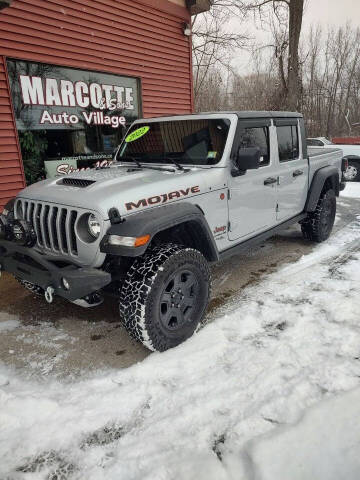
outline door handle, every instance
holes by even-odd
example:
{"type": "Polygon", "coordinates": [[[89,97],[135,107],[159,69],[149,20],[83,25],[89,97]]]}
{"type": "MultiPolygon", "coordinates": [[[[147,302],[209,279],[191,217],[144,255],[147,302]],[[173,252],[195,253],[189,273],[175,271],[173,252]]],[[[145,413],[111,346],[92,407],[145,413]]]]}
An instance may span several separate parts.
{"type": "Polygon", "coordinates": [[[264,185],[270,185],[276,183],[277,183],[277,178],[272,177],[268,177],[268,178],[264,180],[264,185]]]}
{"type": "Polygon", "coordinates": [[[295,170],[293,173],[293,177],[296,177],[302,175],[304,172],[301,170],[295,170]]]}

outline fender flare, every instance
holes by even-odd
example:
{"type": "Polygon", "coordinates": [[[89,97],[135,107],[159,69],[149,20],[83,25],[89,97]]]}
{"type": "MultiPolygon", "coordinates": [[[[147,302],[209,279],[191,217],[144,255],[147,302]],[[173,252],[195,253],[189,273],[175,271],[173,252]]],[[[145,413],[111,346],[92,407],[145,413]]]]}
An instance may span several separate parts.
{"type": "Polygon", "coordinates": [[[101,243],[100,248],[102,252],[118,256],[133,257],[141,256],[146,250],[154,237],[159,233],[172,227],[188,223],[194,228],[194,234],[200,236],[201,244],[207,252],[206,257],[210,262],[219,260],[219,253],[215,241],[203,212],[198,206],[187,202],[177,202],[170,205],[148,209],[125,217],[123,222],[111,225],[101,243]],[[115,235],[129,237],[141,237],[150,234],[151,240],[146,245],[138,247],[116,246],[108,244],[108,235],[115,235]]]}
{"type": "Polygon", "coordinates": [[[315,174],[312,181],[305,206],[305,212],[314,212],[316,208],[319,199],[325,183],[330,178],[331,183],[337,197],[339,195],[340,187],[339,170],[334,166],[326,166],[318,170],[315,174]]]}

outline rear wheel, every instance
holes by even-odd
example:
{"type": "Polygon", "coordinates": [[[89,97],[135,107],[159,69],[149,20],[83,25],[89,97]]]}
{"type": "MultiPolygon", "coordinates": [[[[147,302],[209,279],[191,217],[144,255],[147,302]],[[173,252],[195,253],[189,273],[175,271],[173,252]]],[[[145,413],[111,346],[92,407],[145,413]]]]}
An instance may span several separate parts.
{"type": "Polygon", "coordinates": [[[348,168],[346,170],[343,174],[345,181],[354,182],[359,182],[360,180],[360,161],[358,162],[353,161],[349,160],[348,164],[348,168]]]}
{"type": "Polygon", "coordinates": [[[209,300],[210,290],[210,271],[207,261],[199,251],[189,248],[185,248],[171,244],[155,247],[142,257],[135,260],[128,273],[120,294],[120,313],[124,326],[131,335],[151,350],[164,351],[180,344],[193,334],[203,317],[209,300]]]}
{"type": "Polygon", "coordinates": [[[331,233],[334,224],[336,212],[336,196],[334,190],[330,189],[324,192],[323,192],[319,200],[315,211],[310,213],[306,219],[302,222],[301,226],[303,235],[306,239],[320,243],[328,239],[331,233]]]}

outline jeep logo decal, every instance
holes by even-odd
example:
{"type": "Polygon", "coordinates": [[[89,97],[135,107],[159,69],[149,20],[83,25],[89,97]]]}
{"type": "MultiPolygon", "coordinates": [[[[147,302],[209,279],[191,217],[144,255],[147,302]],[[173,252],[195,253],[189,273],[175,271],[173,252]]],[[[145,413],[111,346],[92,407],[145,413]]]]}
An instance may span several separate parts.
{"type": "Polygon", "coordinates": [[[130,202],[125,204],[127,210],[137,209],[137,208],[149,206],[167,202],[167,201],[187,196],[191,193],[192,194],[200,193],[200,189],[199,186],[192,186],[194,187],[189,187],[184,190],[173,191],[173,192],[153,196],[146,199],[142,199],[136,202],[130,202]]]}

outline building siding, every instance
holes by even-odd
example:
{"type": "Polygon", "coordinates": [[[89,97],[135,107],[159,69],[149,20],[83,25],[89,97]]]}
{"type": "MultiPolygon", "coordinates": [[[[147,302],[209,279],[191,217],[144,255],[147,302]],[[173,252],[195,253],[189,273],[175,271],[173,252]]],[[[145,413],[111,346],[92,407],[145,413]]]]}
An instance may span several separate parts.
{"type": "Polygon", "coordinates": [[[16,135],[5,70],[5,57],[136,77],[141,80],[142,113],[144,117],[191,112],[193,107],[190,43],[190,38],[183,35],[183,23],[191,20],[185,8],[165,0],[100,0],[96,1],[80,0],[24,0],[14,0],[11,6],[0,13],[0,211],[6,199],[12,197],[24,185],[22,164],[16,135]]]}
{"type": "Polygon", "coordinates": [[[6,73],[5,58],[0,55],[0,212],[7,202],[17,194],[20,189],[24,188],[25,184],[19,146],[10,99],[9,85],[8,85],[6,73]]]}

